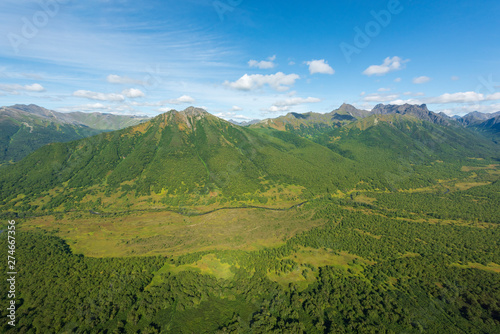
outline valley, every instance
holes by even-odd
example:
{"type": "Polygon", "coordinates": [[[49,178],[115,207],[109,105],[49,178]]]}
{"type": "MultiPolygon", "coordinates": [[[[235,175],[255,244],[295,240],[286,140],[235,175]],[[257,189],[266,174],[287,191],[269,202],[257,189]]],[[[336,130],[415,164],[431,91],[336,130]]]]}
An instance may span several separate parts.
{"type": "MultiPolygon", "coordinates": [[[[343,117],[341,123],[324,123],[325,115],[306,122],[311,114],[286,116],[286,120],[261,122],[242,127],[226,122],[198,108],[171,111],[139,125],[67,143],[48,144],[14,165],[2,168],[0,216],[17,221],[19,245],[27,251],[19,251],[21,300],[19,326],[27,332],[125,333],[322,333],[383,331],[389,333],[430,333],[495,332],[500,323],[500,283],[498,267],[500,263],[500,170],[498,145],[492,138],[430,112],[423,106],[400,107],[378,106],[379,113],[355,113],[360,119],[343,117]]],[[[339,114],[354,110],[345,105],[332,113],[337,122],[339,114]]],[[[0,238],[1,247],[6,247],[7,238],[0,238]]]]}

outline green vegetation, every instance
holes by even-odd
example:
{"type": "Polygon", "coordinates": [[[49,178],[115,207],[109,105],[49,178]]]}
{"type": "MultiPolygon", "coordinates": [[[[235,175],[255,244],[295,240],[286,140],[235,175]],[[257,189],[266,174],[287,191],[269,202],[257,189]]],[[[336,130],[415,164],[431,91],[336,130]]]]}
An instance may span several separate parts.
{"type": "Polygon", "coordinates": [[[75,125],[63,124],[59,124],[47,121],[42,121],[38,120],[34,123],[32,119],[27,120],[30,124],[13,119],[7,119],[0,117],[0,164],[4,164],[10,162],[15,162],[20,160],[32,152],[47,144],[55,142],[67,142],[95,135],[104,131],[75,125]]]}
{"type": "Polygon", "coordinates": [[[143,118],[108,114],[75,112],[71,113],[61,113],[49,110],[33,105],[17,105],[13,106],[0,108],[0,165],[16,162],[43,146],[54,142],[68,142],[92,136],[103,132],[121,129],[130,126],[134,126],[146,120],[143,118]]]}
{"type": "Polygon", "coordinates": [[[125,199],[110,204],[110,209],[131,208],[142,200],[156,201],[158,206],[175,209],[180,205],[187,206],[216,204],[239,206],[246,204],[267,203],[269,191],[285,191],[299,187],[307,191],[292,196],[298,203],[317,194],[354,186],[356,178],[350,172],[351,162],[322,146],[296,136],[273,130],[255,130],[238,127],[205,113],[200,116],[186,116],[180,113],[170,112],[138,126],[65,144],[58,143],[46,146],[10,168],[5,168],[0,179],[2,205],[4,210],[21,211],[65,211],[69,209],[100,209],[106,195],[119,193],[124,197],[131,193],[136,200],[127,204],[125,199]],[[47,201],[36,205],[36,199],[47,195],[47,201]],[[50,190],[57,191],[57,195],[51,194],[50,190]],[[93,199],[85,201],[87,195],[93,199]]]}
{"type": "MultiPolygon", "coordinates": [[[[3,168],[0,178],[0,213],[5,220],[17,217],[16,258],[19,267],[16,329],[1,323],[0,331],[7,333],[494,333],[500,330],[500,180],[498,146],[465,129],[438,125],[404,115],[376,115],[339,127],[289,127],[287,132],[263,127],[240,128],[192,108],[182,112],[170,112],[138,126],[69,143],[49,144],[11,167],[3,168]]],[[[7,285],[0,285],[0,305],[7,305],[7,285]]],[[[7,234],[0,232],[0,249],[7,249],[7,234]]],[[[0,262],[0,271],[7,272],[6,263],[0,262]]],[[[6,317],[6,307],[1,307],[0,317],[6,317]]]]}
{"type": "MultiPolygon", "coordinates": [[[[500,261],[500,225],[450,224],[388,217],[381,214],[390,210],[380,209],[380,214],[374,214],[348,198],[344,199],[329,198],[319,199],[306,205],[302,210],[328,220],[324,224],[298,234],[280,245],[253,250],[210,250],[194,253],[188,251],[176,257],[91,258],[72,253],[69,246],[60,238],[39,230],[23,231],[18,234],[19,262],[23,264],[19,277],[20,304],[18,330],[29,332],[73,331],[79,333],[121,332],[126,333],[195,333],[233,332],[237,333],[266,332],[320,333],[384,331],[417,333],[423,331],[431,333],[496,332],[500,325],[500,282],[498,269],[500,261]]],[[[6,248],[6,234],[0,234],[1,248],[6,248]]],[[[13,330],[4,325],[3,331],[9,333],[13,330]]],[[[6,291],[0,291],[1,298],[6,298],[6,291]]]]}

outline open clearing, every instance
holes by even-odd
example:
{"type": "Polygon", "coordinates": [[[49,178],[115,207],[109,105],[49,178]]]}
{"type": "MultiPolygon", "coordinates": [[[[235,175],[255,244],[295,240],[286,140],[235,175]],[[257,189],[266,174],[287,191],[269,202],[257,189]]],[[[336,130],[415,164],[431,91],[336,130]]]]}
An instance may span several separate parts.
{"type": "Polygon", "coordinates": [[[87,214],[67,214],[62,220],[53,216],[37,217],[22,222],[22,228],[29,230],[39,228],[50,231],[54,231],[70,245],[74,253],[92,257],[114,257],[164,255],[175,256],[200,251],[222,249],[256,250],[266,247],[280,246],[287,239],[301,232],[323,224],[323,220],[311,220],[313,212],[298,208],[287,211],[272,211],[260,209],[231,209],[214,212],[206,215],[186,217],[179,214],[170,212],[134,213],[127,216],[110,217],[87,214]]]}

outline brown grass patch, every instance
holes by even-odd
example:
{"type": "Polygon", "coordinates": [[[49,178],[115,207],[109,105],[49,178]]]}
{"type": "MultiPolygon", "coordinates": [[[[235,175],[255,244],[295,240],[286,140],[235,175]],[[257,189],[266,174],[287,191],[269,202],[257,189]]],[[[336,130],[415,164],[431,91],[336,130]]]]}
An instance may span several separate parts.
{"type": "Polygon", "coordinates": [[[93,257],[112,257],[162,255],[179,255],[198,251],[222,249],[233,249],[254,250],[281,245],[287,239],[301,232],[325,223],[321,220],[311,221],[312,212],[293,209],[285,212],[256,209],[228,209],[201,216],[186,217],[179,214],[170,212],[134,213],[121,217],[109,217],[87,214],[68,214],[61,221],[52,216],[33,218],[22,223],[22,229],[32,230],[38,227],[50,231],[57,231],[57,235],[66,240],[74,252],[93,257]]]}
{"type": "Polygon", "coordinates": [[[463,166],[460,171],[467,172],[479,170],[495,170],[500,165],[496,164],[490,164],[490,165],[479,167],[481,166],[463,166]]]}
{"type": "Polygon", "coordinates": [[[460,183],[456,183],[455,186],[458,190],[462,190],[461,191],[470,189],[474,187],[483,186],[491,184],[491,182],[462,182],[460,183]]]}
{"type": "Polygon", "coordinates": [[[493,263],[489,263],[487,266],[477,263],[468,263],[467,265],[457,264],[452,264],[452,266],[453,266],[464,269],[468,268],[472,268],[482,270],[498,273],[500,273],[500,265],[497,264],[492,262],[493,263]]]}

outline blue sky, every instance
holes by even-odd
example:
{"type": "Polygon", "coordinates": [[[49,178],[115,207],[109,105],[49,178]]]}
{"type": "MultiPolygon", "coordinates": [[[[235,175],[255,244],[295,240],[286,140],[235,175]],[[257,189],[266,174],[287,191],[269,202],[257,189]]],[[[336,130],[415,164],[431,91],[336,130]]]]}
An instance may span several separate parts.
{"type": "Polygon", "coordinates": [[[379,103],[427,103],[431,110],[461,115],[471,111],[493,112],[500,110],[500,4],[496,1],[424,1],[406,0],[336,1],[186,0],[181,1],[75,0],[1,0],[0,9],[0,105],[33,104],[60,111],[95,111],[128,114],[154,115],[173,109],[181,110],[193,104],[219,116],[238,120],[275,117],[291,112],[330,112],[345,102],[367,110],[379,103]]]}

